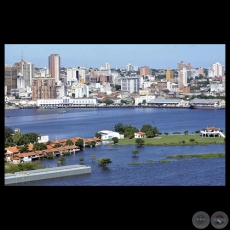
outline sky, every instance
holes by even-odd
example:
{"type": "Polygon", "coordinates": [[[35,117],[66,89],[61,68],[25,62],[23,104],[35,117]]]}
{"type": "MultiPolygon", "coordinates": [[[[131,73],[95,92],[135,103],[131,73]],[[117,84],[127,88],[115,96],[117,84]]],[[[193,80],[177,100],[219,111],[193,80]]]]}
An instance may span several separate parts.
{"type": "Polygon", "coordinates": [[[177,69],[179,61],[183,61],[184,64],[189,64],[194,68],[199,68],[199,67],[207,69],[214,63],[218,62],[225,67],[226,48],[226,44],[5,44],[5,64],[13,65],[14,63],[19,62],[22,58],[26,62],[31,62],[35,67],[40,68],[48,67],[48,57],[52,54],[59,54],[61,59],[61,67],[73,68],[74,67],[84,67],[99,68],[107,62],[110,64],[110,68],[124,68],[129,64],[140,67],[147,66],[154,69],[177,69]]]}

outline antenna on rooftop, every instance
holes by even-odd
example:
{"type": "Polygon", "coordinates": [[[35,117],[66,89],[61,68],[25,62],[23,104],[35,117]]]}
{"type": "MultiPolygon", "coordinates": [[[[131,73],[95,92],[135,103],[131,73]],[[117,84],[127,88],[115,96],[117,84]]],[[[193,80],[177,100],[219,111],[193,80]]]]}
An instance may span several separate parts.
{"type": "Polygon", "coordinates": [[[21,59],[23,60],[23,52],[22,50],[22,55],[21,59]]]}

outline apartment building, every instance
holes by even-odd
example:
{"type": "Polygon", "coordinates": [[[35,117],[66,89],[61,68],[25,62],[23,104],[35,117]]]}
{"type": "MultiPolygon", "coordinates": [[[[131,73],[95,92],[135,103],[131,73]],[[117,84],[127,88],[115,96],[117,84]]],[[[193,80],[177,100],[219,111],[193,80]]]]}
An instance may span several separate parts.
{"type": "Polygon", "coordinates": [[[48,73],[52,76],[51,77],[55,79],[55,82],[58,82],[60,79],[60,70],[61,68],[60,55],[56,54],[51,54],[48,58],[49,70],[50,72],[48,73]]]}

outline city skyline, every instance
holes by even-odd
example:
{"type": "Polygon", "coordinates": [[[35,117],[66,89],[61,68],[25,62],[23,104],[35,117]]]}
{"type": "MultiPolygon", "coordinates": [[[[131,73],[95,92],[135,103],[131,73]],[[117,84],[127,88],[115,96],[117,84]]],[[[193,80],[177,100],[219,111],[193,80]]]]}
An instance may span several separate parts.
{"type": "Polygon", "coordinates": [[[226,57],[225,48],[226,50],[225,44],[5,44],[5,64],[13,65],[14,63],[18,62],[23,58],[24,61],[33,63],[35,67],[40,68],[48,67],[48,57],[52,54],[56,54],[60,55],[61,61],[61,67],[66,67],[70,68],[75,67],[86,67],[99,68],[107,62],[110,64],[111,68],[125,68],[129,63],[140,68],[140,67],[147,66],[154,69],[177,69],[178,62],[182,61],[186,64],[191,63],[189,64],[195,68],[199,68],[199,67],[207,69],[214,63],[218,62],[225,67],[225,55],[226,57]]]}

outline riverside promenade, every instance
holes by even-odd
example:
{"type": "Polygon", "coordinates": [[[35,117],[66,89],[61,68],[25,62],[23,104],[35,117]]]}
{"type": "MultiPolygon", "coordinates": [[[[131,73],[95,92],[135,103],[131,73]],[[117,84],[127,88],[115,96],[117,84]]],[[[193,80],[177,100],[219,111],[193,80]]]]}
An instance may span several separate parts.
{"type": "Polygon", "coordinates": [[[91,168],[90,166],[80,165],[71,165],[69,166],[63,166],[34,170],[18,172],[13,173],[15,174],[9,173],[5,174],[5,185],[16,184],[20,183],[33,181],[40,180],[56,178],[68,176],[78,175],[82,174],[91,173],[91,168]]]}

